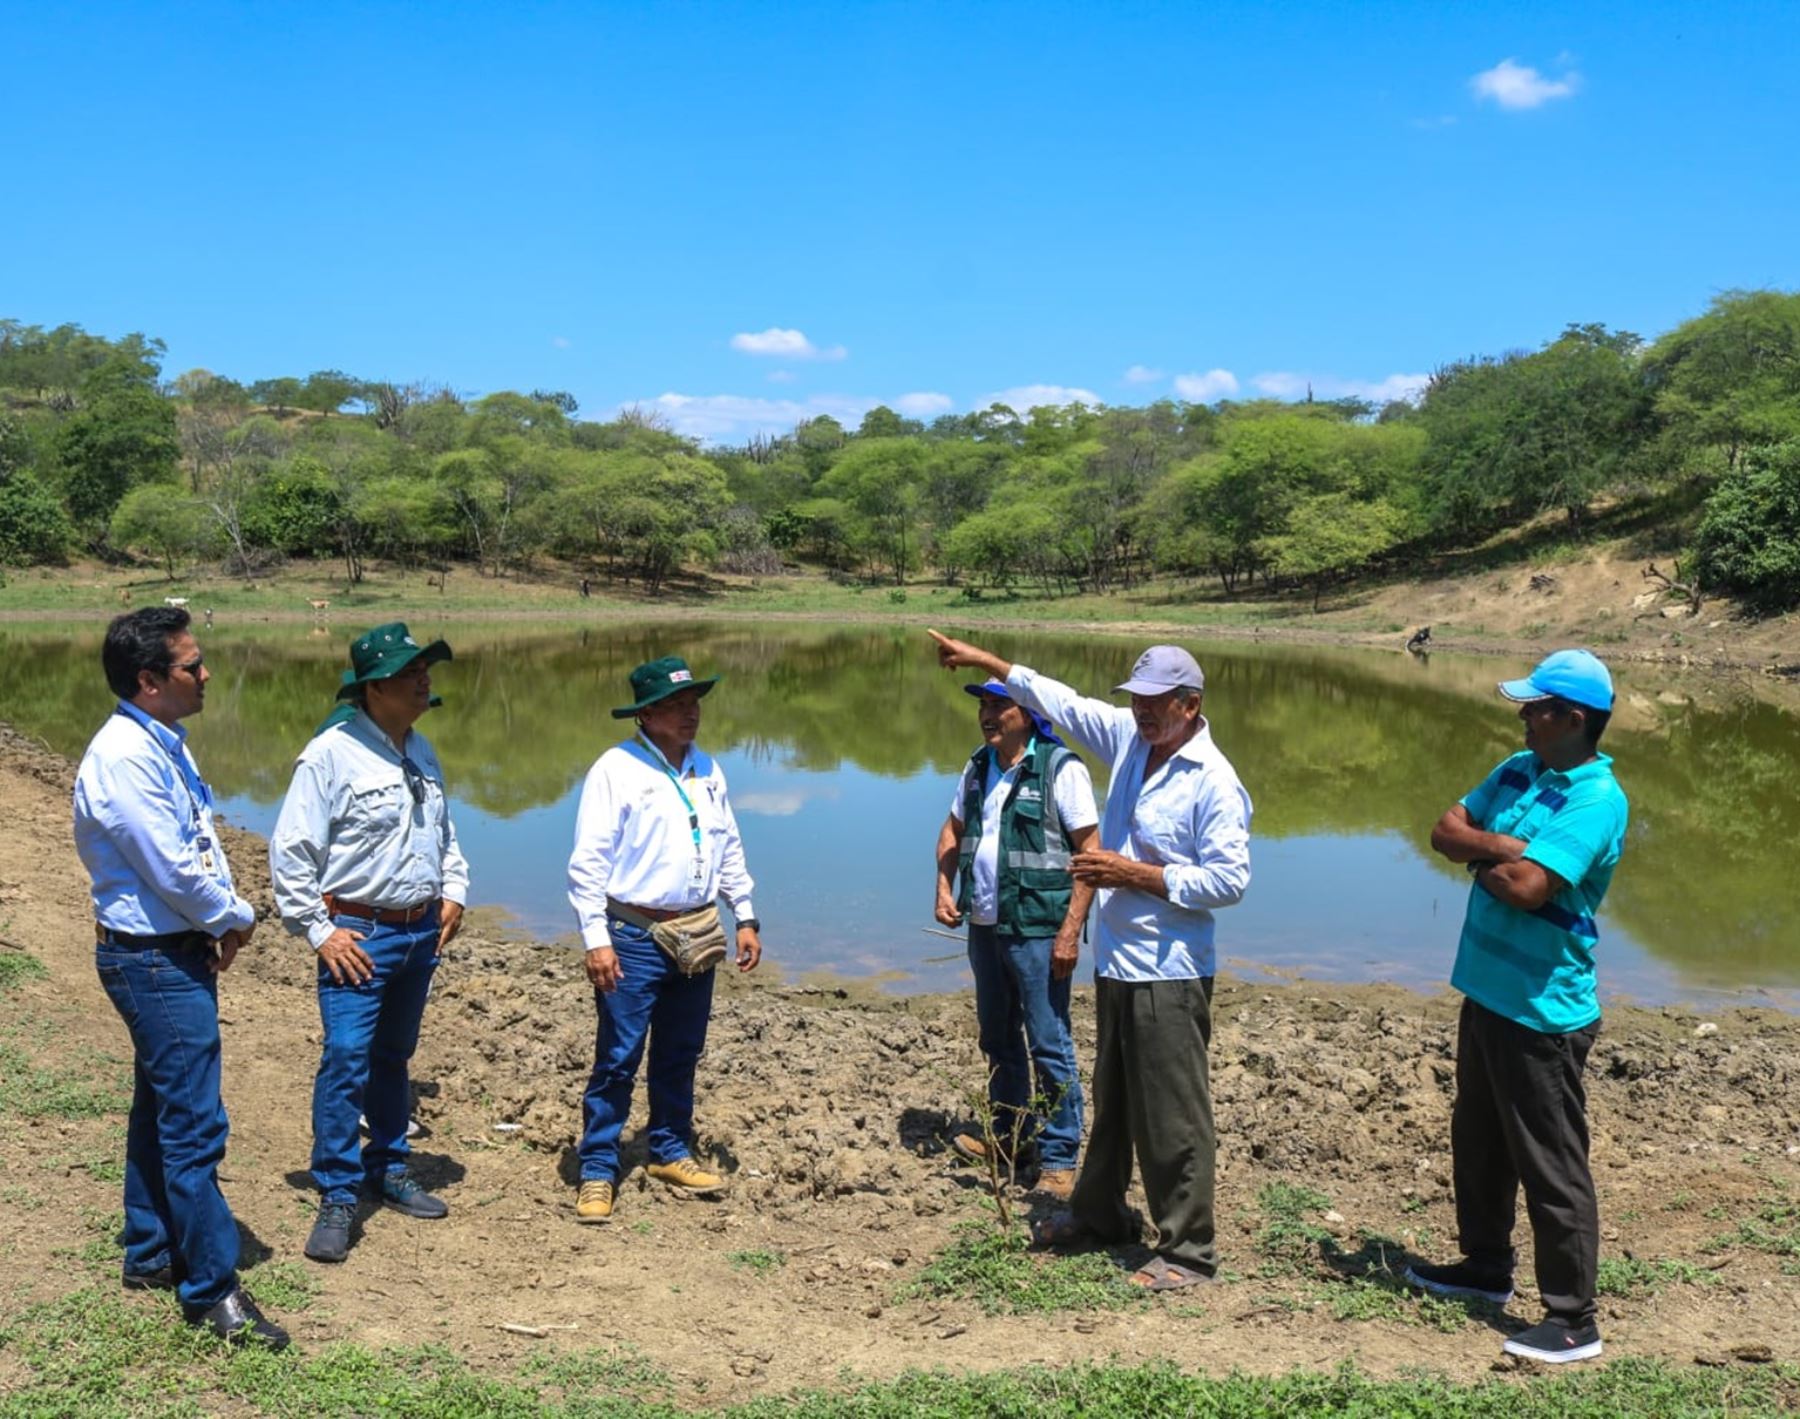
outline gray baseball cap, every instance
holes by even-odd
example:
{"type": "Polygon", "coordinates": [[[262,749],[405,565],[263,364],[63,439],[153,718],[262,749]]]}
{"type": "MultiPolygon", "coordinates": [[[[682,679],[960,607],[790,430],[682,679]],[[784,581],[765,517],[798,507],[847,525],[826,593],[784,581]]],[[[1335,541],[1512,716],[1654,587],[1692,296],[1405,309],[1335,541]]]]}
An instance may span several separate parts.
{"type": "Polygon", "coordinates": [[[1170,645],[1156,645],[1143,652],[1133,666],[1130,679],[1115,687],[1117,692],[1150,696],[1162,694],[1179,687],[1188,687],[1204,691],[1204,673],[1195,658],[1183,648],[1170,645]]]}

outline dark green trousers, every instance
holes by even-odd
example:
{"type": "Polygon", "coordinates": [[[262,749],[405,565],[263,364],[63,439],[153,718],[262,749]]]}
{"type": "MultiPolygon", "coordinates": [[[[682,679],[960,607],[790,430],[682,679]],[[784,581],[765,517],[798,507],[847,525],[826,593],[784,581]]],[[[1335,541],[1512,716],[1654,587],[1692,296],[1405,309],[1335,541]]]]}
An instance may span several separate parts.
{"type": "Polygon", "coordinates": [[[1215,1274],[1214,1175],[1216,1144],[1208,1074],[1212,977],[1181,980],[1130,982],[1099,978],[1096,991],[1097,1044],[1092,1087],[1092,1131],[1071,1201],[1072,1217],[1079,1227],[1111,1243],[1137,1240],[1136,1222],[1126,1202],[1135,1152],[1160,1257],[1208,1275],[1215,1274]]]}

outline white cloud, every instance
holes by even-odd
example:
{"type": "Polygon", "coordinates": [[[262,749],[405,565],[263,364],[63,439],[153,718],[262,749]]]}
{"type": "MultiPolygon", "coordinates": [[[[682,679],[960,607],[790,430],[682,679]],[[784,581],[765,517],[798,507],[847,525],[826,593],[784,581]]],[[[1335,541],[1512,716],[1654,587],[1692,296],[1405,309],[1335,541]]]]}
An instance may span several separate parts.
{"type": "Polygon", "coordinates": [[[1548,78],[1533,67],[1520,65],[1510,57],[1488,70],[1475,75],[1468,81],[1477,98],[1490,99],[1505,109],[1520,110],[1533,109],[1549,101],[1572,96],[1580,85],[1580,75],[1571,69],[1556,79],[1548,78]]]}
{"type": "Polygon", "coordinates": [[[1158,382],[1164,377],[1164,371],[1139,364],[1134,364],[1126,370],[1122,378],[1125,383],[1134,385],[1158,382]]]}
{"type": "Polygon", "coordinates": [[[1365,399],[1379,406],[1394,400],[1408,400],[1416,397],[1429,381],[1429,374],[1395,373],[1377,381],[1346,379],[1328,375],[1312,375],[1287,371],[1270,371],[1252,377],[1251,384],[1261,394],[1278,399],[1303,399],[1310,390],[1314,398],[1331,399],[1346,397],[1365,399]]]}
{"type": "Polygon", "coordinates": [[[846,358],[849,351],[842,345],[821,348],[813,343],[800,330],[772,327],[762,332],[733,334],[729,343],[733,350],[759,357],[776,357],[789,359],[838,361],[846,358]]]}
{"type": "Polygon", "coordinates": [[[1074,403],[1082,403],[1098,408],[1103,404],[1098,395],[1084,388],[1047,384],[1034,384],[1013,387],[983,395],[974,404],[974,409],[983,410],[996,403],[1005,405],[1022,415],[1032,408],[1042,406],[1062,406],[1074,403]]]}
{"type": "Polygon", "coordinates": [[[554,348],[561,349],[568,349],[572,347],[572,342],[568,337],[560,336],[553,336],[550,342],[554,348]]]}
{"type": "Polygon", "coordinates": [[[1219,367],[1202,373],[1189,373],[1176,376],[1173,382],[1176,392],[1184,399],[1194,403],[1210,403],[1236,394],[1239,389],[1239,381],[1231,371],[1219,367]]]}
{"type": "Polygon", "coordinates": [[[948,412],[954,407],[954,400],[948,395],[930,391],[906,393],[893,401],[892,407],[898,412],[909,417],[922,419],[935,417],[948,412]]]}
{"type": "Polygon", "coordinates": [[[771,383],[782,384],[792,383],[797,378],[791,370],[779,369],[770,372],[766,377],[767,381],[771,383]]]}

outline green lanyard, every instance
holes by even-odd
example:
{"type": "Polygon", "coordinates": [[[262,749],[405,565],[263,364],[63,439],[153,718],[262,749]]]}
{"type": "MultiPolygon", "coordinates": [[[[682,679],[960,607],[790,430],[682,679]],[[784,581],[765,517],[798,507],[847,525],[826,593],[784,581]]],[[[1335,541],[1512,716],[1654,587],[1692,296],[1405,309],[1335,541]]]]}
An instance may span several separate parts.
{"type": "Polygon", "coordinates": [[[694,874],[696,882],[702,877],[704,860],[699,816],[693,802],[683,787],[678,774],[659,749],[640,732],[638,738],[650,752],[674,785],[688,814],[688,820],[694,846],[695,862],[694,874]]]}

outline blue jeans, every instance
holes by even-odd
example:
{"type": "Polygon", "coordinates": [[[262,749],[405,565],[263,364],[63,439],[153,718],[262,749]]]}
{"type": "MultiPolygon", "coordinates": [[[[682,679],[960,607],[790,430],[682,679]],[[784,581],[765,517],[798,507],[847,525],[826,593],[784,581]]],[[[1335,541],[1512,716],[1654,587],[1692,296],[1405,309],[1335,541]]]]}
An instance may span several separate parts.
{"type": "Polygon", "coordinates": [[[1075,1168],[1082,1127],[1082,1098],[1070,1023],[1071,978],[1053,979],[1049,968],[1053,937],[1019,938],[999,934],[995,927],[969,924],[968,957],[975,981],[979,1044],[990,1066],[989,1098],[995,1113],[993,1128],[1002,1141],[1011,1139],[1016,1122],[1020,1144],[1037,1139],[1040,1166],[1047,1171],[1075,1168]],[[1035,1072],[1036,1093],[1048,1107],[1042,1112],[1033,1109],[1032,1076],[1035,1072]]]}
{"type": "Polygon", "coordinates": [[[594,1067],[584,1096],[584,1127],[579,1149],[581,1180],[616,1180],[619,1175],[619,1141],[628,1116],[635,1079],[648,1042],[649,1152],[652,1163],[666,1163],[690,1156],[695,1074],[709,1024],[715,971],[685,977],[655,944],[647,930],[609,916],[608,927],[623,975],[612,993],[596,990],[597,1024],[594,1067]]]}
{"type": "Polygon", "coordinates": [[[385,1175],[405,1171],[410,1150],[405,1134],[411,1104],[408,1065],[416,1047],[424,1008],[437,961],[438,914],[435,908],[409,925],[385,925],[350,916],[334,916],[332,924],[365,935],[360,946],[374,963],[374,977],[360,985],[338,984],[321,961],[317,978],[324,1044],[314,1086],[312,1175],[326,1203],[355,1203],[362,1188],[376,1189],[385,1175]],[[359,1115],[366,1116],[369,1136],[359,1149],[359,1115]]]}
{"type": "Polygon", "coordinates": [[[221,1054],[215,979],[204,949],[136,949],[103,944],[95,949],[99,980],[131,1034],[134,1050],[134,1093],[128,1121],[124,1186],[124,1271],[145,1274],[169,1265],[177,1276],[180,1299],[187,1307],[207,1309],[228,1297],[238,1285],[239,1230],[217,1183],[217,1168],[225,1153],[229,1125],[220,1094],[221,1054]]]}

